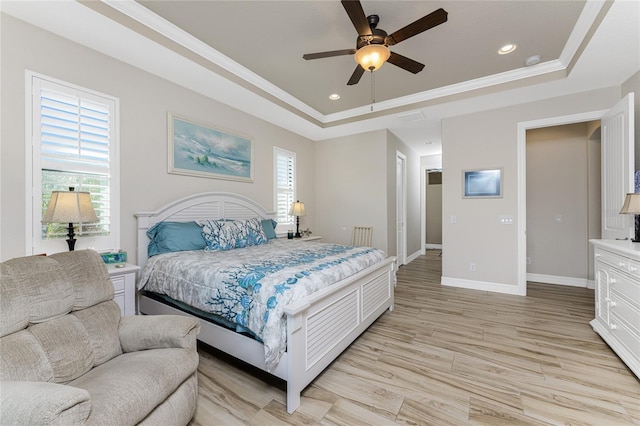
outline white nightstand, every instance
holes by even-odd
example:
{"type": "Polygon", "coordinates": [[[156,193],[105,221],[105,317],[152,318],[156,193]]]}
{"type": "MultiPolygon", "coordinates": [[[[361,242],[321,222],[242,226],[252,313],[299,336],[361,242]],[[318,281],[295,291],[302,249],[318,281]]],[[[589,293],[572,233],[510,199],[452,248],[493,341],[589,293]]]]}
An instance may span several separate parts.
{"type": "Polygon", "coordinates": [[[298,239],[301,241],[306,241],[304,242],[314,241],[318,241],[322,239],[322,237],[320,236],[307,236],[309,237],[303,237],[298,239]]]}
{"type": "Polygon", "coordinates": [[[136,265],[125,263],[107,264],[107,268],[112,282],[114,286],[114,299],[120,307],[123,316],[135,315],[136,311],[136,276],[141,267],[136,265]]]}

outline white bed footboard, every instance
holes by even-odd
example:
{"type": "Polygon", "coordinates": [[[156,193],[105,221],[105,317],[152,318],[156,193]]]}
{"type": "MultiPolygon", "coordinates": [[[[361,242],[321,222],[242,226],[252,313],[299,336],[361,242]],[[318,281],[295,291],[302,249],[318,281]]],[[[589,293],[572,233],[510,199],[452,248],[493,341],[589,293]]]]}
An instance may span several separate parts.
{"type": "MultiPolygon", "coordinates": [[[[287,412],[292,413],[300,406],[300,393],[319,374],[387,309],[393,310],[396,263],[395,256],[389,258],[337,283],[321,290],[285,307],[287,318],[287,350],[272,374],[287,382],[287,412]]],[[[184,221],[225,218],[244,219],[253,217],[272,218],[273,214],[245,197],[228,193],[205,193],[183,198],[155,212],[138,213],[138,262],[140,266],[146,265],[148,238],[145,231],[160,221],[184,221]]],[[[263,345],[255,340],[198,318],[201,324],[199,340],[252,365],[266,371],[263,345]]],[[[194,316],[141,294],[139,298],[139,311],[144,314],[172,314],[194,316]]]]}
{"type": "Polygon", "coordinates": [[[376,265],[336,285],[315,293],[300,301],[288,305],[285,309],[287,316],[287,351],[288,355],[287,410],[291,414],[300,404],[300,392],[316,377],[386,310],[393,308],[396,263],[394,258],[388,258],[381,264],[376,265]]]}

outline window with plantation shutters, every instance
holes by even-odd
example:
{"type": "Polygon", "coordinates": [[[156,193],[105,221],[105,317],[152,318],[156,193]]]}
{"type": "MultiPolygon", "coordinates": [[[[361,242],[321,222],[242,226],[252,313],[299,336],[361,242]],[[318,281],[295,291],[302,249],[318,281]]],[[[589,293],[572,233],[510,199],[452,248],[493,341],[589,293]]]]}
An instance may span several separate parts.
{"type": "Polygon", "coordinates": [[[295,200],[296,166],[296,160],[295,153],[290,152],[276,147],[274,150],[275,176],[275,202],[278,225],[293,225],[295,217],[288,215],[292,204],[295,200]]]}
{"type": "Polygon", "coordinates": [[[82,88],[34,74],[30,76],[32,112],[31,170],[33,193],[32,218],[33,224],[31,235],[33,252],[52,252],[64,250],[68,224],[50,223],[42,224],[41,220],[50,200],[52,191],[65,191],[72,187],[77,191],[88,191],[99,222],[74,226],[79,249],[91,247],[100,250],[119,248],[117,151],[117,99],[82,88]]]}

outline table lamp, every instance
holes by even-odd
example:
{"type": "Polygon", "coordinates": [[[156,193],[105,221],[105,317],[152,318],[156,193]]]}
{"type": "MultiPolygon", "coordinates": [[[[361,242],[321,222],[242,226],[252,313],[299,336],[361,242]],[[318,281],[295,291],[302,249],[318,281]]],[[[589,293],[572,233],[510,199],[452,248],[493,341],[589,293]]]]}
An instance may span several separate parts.
{"type": "Polygon", "coordinates": [[[70,251],[74,250],[76,240],[74,230],[74,223],[78,223],[81,227],[83,223],[94,223],[99,221],[92,204],[89,192],[75,191],[73,187],[69,187],[69,191],[53,191],[45,214],[41,223],[68,223],[68,239],[66,240],[70,251]]]}
{"type": "Polygon", "coordinates": [[[300,216],[304,216],[305,214],[305,210],[304,203],[298,201],[294,202],[291,207],[289,213],[289,215],[296,216],[296,234],[293,236],[300,239],[301,235],[299,231],[300,216]]]}
{"type": "MultiPolygon", "coordinates": [[[[636,215],[640,214],[640,193],[627,193],[626,196],[625,201],[621,209],[620,214],[631,214],[636,215]]],[[[635,239],[630,240],[633,242],[640,242],[640,228],[636,225],[636,221],[634,219],[635,235],[635,239]]]]}

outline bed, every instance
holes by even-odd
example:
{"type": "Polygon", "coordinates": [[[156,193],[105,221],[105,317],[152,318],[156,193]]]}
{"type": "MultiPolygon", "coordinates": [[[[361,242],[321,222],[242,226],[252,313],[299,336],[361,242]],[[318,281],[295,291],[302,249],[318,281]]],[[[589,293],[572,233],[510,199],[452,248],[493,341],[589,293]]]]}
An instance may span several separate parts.
{"type": "MultiPolygon", "coordinates": [[[[174,314],[192,316],[199,319],[202,327],[198,339],[211,346],[247,363],[274,375],[287,382],[287,412],[292,413],[300,406],[300,393],[319,374],[385,311],[393,309],[396,263],[395,257],[381,256],[370,248],[358,248],[346,253],[348,257],[363,259],[367,256],[368,261],[360,260],[363,269],[355,271],[341,265],[344,277],[329,286],[324,286],[310,293],[289,301],[271,314],[283,318],[284,325],[281,338],[287,348],[274,358],[268,357],[271,338],[240,333],[231,328],[208,321],[196,311],[190,311],[179,303],[161,298],[143,288],[139,295],[138,308],[141,314],[174,314]]],[[[148,258],[149,239],[147,231],[162,222],[186,222],[219,219],[231,220],[272,219],[275,215],[246,197],[230,193],[210,192],[186,197],[153,212],[137,212],[137,259],[142,269],[139,284],[145,285],[152,271],[164,262],[177,261],[178,254],[170,253],[148,258]]],[[[305,252],[315,254],[317,250],[331,253],[349,249],[327,244],[277,238],[265,245],[229,250],[226,255],[251,257],[268,247],[274,258],[283,246],[303,248],[305,252]]],[[[179,261],[190,265],[203,262],[206,255],[201,251],[193,252],[185,251],[179,255],[192,256],[179,261]]],[[[155,286],[163,288],[163,282],[158,282],[155,286]]],[[[301,282],[309,278],[299,275],[301,282]]],[[[206,272],[199,279],[214,272],[206,272]]]]}

